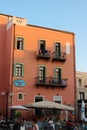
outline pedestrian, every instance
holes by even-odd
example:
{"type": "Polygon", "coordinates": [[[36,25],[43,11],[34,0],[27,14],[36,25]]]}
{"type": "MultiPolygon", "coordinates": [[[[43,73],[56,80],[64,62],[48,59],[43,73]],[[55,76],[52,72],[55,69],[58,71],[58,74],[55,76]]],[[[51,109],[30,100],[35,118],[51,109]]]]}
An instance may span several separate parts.
{"type": "Polygon", "coordinates": [[[87,122],[85,122],[84,130],[87,130],[87,122]]]}
{"type": "Polygon", "coordinates": [[[39,130],[39,128],[36,118],[33,118],[32,120],[33,126],[33,130],[39,130]]]}
{"type": "Polygon", "coordinates": [[[67,130],[71,130],[71,120],[70,119],[66,122],[67,128],[67,130]]]}
{"type": "Polygon", "coordinates": [[[78,125],[77,127],[76,123],[73,130],[78,130],[78,125]]]}
{"type": "Polygon", "coordinates": [[[53,121],[53,120],[52,116],[49,120],[49,122],[48,122],[51,130],[55,130],[55,125],[53,121]]]}

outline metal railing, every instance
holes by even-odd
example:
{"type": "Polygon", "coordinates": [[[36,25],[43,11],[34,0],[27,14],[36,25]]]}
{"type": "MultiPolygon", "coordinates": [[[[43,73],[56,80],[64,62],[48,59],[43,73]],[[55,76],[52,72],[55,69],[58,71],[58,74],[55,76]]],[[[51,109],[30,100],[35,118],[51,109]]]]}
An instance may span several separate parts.
{"type": "Polygon", "coordinates": [[[66,53],[64,52],[57,53],[56,51],[52,53],[52,60],[65,61],[66,61],[66,53]]]}
{"type": "Polygon", "coordinates": [[[37,52],[37,58],[41,58],[48,59],[50,58],[50,51],[48,50],[40,50],[40,48],[37,52]]]}
{"type": "Polygon", "coordinates": [[[66,87],[67,85],[67,79],[61,79],[49,77],[36,77],[36,85],[42,85],[54,87],[56,86],[57,87],[66,87]]]}

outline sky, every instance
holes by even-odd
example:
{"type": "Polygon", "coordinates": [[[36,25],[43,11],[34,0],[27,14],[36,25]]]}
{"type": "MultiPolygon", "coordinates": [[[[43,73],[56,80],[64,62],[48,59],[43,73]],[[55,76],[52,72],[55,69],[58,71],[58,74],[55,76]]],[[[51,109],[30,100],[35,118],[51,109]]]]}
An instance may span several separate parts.
{"type": "Polygon", "coordinates": [[[28,22],[28,24],[36,25],[44,27],[53,28],[55,29],[68,31],[76,33],[75,34],[75,44],[76,66],[76,70],[78,71],[87,72],[87,40],[86,35],[87,37],[87,0],[0,0],[0,13],[15,16],[25,18],[27,18],[28,22]]]}

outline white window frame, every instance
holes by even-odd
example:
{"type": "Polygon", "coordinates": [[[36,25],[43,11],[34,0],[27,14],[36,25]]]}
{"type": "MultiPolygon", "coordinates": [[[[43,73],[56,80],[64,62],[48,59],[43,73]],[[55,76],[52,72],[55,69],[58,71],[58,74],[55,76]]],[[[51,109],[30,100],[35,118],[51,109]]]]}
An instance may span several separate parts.
{"type": "Polygon", "coordinates": [[[57,102],[58,101],[62,103],[62,96],[57,95],[59,96],[56,95],[54,96],[53,97],[53,101],[55,102],[56,101],[57,102]],[[58,100],[59,97],[60,100],[58,100]]]}
{"type": "Polygon", "coordinates": [[[17,98],[19,101],[23,101],[24,99],[24,93],[20,92],[17,94],[17,98]],[[22,96],[22,99],[19,99],[19,94],[23,95],[22,96]]]}

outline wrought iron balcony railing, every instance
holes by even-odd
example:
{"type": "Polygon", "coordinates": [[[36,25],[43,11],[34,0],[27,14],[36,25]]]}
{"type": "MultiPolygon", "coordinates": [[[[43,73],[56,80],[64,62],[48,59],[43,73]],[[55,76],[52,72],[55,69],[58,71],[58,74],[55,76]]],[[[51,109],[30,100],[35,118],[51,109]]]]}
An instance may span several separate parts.
{"type": "Polygon", "coordinates": [[[62,79],[60,80],[55,78],[49,77],[43,77],[45,78],[40,77],[36,77],[36,85],[39,86],[53,87],[67,87],[67,79],[62,79]]]}
{"type": "Polygon", "coordinates": [[[66,53],[64,52],[59,53],[55,52],[53,52],[52,55],[52,60],[55,61],[62,61],[62,62],[66,61],[66,53]]]}
{"type": "Polygon", "coordinates": [[[49,59],[50,57],[50,51],[48,50],[40,50],[40,48],[37,52],[37,56],[36,54],[37,59],[49,59]]]}
{"type": "MultiPolygon", "coordinates": [[[[82,103],[82,99],[77,99],[77,102],[80,106],[82,103]]],[[[86,104],[87,104],[87,99],[83,99],[86,104]]]]}

